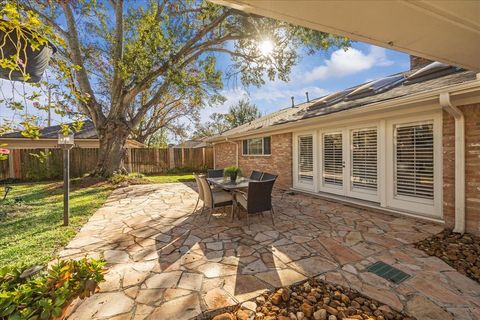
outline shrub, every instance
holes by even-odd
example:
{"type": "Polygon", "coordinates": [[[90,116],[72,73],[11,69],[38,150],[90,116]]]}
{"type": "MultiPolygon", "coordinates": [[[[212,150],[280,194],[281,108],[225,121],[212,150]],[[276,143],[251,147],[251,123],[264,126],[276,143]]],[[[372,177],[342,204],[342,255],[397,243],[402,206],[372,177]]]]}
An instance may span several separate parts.
{"type": "Polygon", "coordinates": [[[86,298],[93,294],[97,290],[99,282],[104,282],[105,262],[97,260],[85,258],[77,261],[75,260],[61,261],[51,266],[49,270],[32,277],[28,277],[26,270],[5,267],[0,269],[0,319],[49,319],[60,317],[67,306],[76,298],[86,298]]]}
{"type": "Polygon", "coordinates": [[[125,174],[119,173],[114,173],[109,179],[109,180],[112,184],[116,185],[124,183],[131,184],[136,184],[147,183],[144,179],[145,176],[143,174],[139,173],[132,172],[132,173],[125,174]]]}

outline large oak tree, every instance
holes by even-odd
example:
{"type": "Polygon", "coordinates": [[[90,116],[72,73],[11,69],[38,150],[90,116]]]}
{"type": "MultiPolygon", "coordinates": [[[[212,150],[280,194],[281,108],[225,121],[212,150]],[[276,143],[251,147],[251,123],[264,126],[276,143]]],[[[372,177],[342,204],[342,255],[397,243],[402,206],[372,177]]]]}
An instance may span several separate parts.
{"type": "Polygon", "coordinates": [[[69,88],[82,94],[87,99],[79,99],[77,108],[95,123],[100,141],[100,152],[95,174],[107,176],[118,170],[123,170],[122,159],[127,138],[142,125],[149,123],[151,117],[155,117],[157,108],[164,107],[171,101],[188,96],[188,100],[200,105],[222,102],[219,91],[226,76],[235,76],[245,85],[262,85],[268,79],[288,80],[289,73],[302,54],[309,54],[335,46],[348,46],[348,40],[266,18],[240,12],[204,1],[189,0],[125,1],[121,0],[101,1],[86,0],[68,1],[29,1],[20,1],[25,7],[38,13],[40,17],[65,39],[67,45],[63,56],[76,66],[69,88]],[[232,64],[227,74],[222,74],[216,63],[219,54],[228,54],[231,58],[232,64]],[[258,44],[268,39],[274,44],[273,51],[267,55],[260,50],[258,44]]]}

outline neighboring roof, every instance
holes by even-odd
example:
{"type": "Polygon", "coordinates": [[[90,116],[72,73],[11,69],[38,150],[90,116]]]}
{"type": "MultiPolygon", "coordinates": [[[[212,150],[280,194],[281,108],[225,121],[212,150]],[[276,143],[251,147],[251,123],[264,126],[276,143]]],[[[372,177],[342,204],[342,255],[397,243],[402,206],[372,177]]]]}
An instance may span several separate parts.
{"type": "MultiPolygon", "coordinates": [[[[416,82],[411,84],[405,84],[398,82],[392,87],[390,87],[386,90],[379,90],[378,93],[373,92],[369,95],[356,98],[348,98],[350,93],[368,85],[378,83],[378,80],[376,80],[350,88],[291,107],[279,110],[270,114],[254,120],[248,123],[224,132],[219,135],[209,137],[206,141],[215,141],[229,136],[247,134],[251,131],[259,129],[292,122],[315,117],[319,117],[376,103],[432,90],[446,86],[459,84],[477,79],[474,71],[453,70],[454,73],[446,74],[440,74],[439,77],[420,82],[416,82]]],[[[403,75],[405,79],[421,69],[415,69],[389,76],[392,77],[403,75]]]]}
{"type": "Polygon", "coordinates": [[[207,146],[205,145],[207,144],[203,141],[197,140],[188,140],[174,146],[172,147],[175,148],[199,148],[207,146]]]}
{"type": "MultiPolygon", "coordinates": [[[[93,123],[90,119],[83,122],[82,130],[75,132],[74,138],[78,139],[99,139],[93,123]]],[[[40,139],[58,139],[58,133],[61,129],[61,125],[57,125],[46,127],[40,130],[40,139]]],[[[16,131],[14,132],[8,133],[0,136],[0,138],[26,138],[21,133],[21,131],[16,131]]]]}

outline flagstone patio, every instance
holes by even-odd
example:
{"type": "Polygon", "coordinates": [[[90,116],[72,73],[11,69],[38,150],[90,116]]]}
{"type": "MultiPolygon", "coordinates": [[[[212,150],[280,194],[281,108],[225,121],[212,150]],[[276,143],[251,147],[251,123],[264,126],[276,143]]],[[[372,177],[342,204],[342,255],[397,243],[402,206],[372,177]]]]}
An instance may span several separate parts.
{"type": "Polygon", "coordinates": [[[213,217],[211,223],[207,225],[207,216],[191,215],[197,198],[193,183],[139,185],[116,190],[60,254],[62,258],[76,258],[85,256],[104,257],[108,263],[109,271],[99,293],[74,306],[69,319],[189,319],[218,308],[226,307],[254,298],[266,290],[291,284],[315,276],[356,289],[368,296],[399,310],[403,310],[421,319],[454,319],[442,307],[453,313],[456,319],[480,319],[480,285],[457,272],[445,263],[414,248],[411,244],[442,230],[442,226],[427,222],[368,211],[303,195],[274,194],[274,205],[276,214],[274,227],[268,215],[253,218],[250,230],[245,227],[245,219],[230,222],[230,216],[225,214],[213,217]],[[367,266],[379,260],[389,263],[412,276],[398,286],[366,271],[367,266]]]}

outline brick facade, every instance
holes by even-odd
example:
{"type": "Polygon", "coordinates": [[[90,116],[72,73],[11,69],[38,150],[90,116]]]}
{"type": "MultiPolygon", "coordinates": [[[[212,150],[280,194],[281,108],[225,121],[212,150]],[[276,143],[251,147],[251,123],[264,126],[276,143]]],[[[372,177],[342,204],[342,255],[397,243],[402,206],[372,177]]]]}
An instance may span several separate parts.
{"type": "Polygon", "coordinates": [[[433,61],[428,59],[416,56],[410,55],[410,70],[417,68],[419,68],[427,65],[433,62],[433,61]]]}
{"type": "MultiPolygon", "coordinates": [[[[267,156],[242,156],[241,141],[238,141],[239,166],[245,176],[249,176],[252,170],[263,171],[279,175],[275,186],[279,188],[286,189],[292,187],[292,133],[285,133],[271,136],[271,155],[267,156]]],[[[229,143],[215,144],[215,168],[221,168],[236,164],[236,155],[235,144],[229,143]]]]}
{"type": "MultiPolygon", "coordinates": [[[[465,207],[466,221],[466,231],[473,233],[480,234],[480,104],[473,104],[459,107],[464,114],[465,120],[465,138],[466,178],[466,203],[465,207]]],[[[455,141],[454,118],[444,111],[443,116],[443,212],[447,228],[453,228],[455,219],[455,153],[455,141]]]]}
{"type": "MultiPolygon", "coordinates": [[[[286,189],[292,187],[292,133],[271,136],[271,146],[272,154],[268,156],[243,156],[240,141],[237,146],[232,143],[223,143],[215,145],[215,161],[217,169],[236,164],[236,149],[238,145],[239,165],[245,175],[249,175],[252,170],[265,171],[280,175],[275,186],[286,189]]],[[[480,104],[473,104],[459,107],[465,115],[465,133],[466,143],[465,147],[466,165],[466,205],[465,209],[466,219],[466,232],[480,234],[480,104]]],[[[447,228],[453,228],[455,219],[455,143],[454,118],[444,111],[443,116],[443,213],[447,228]]]]}

